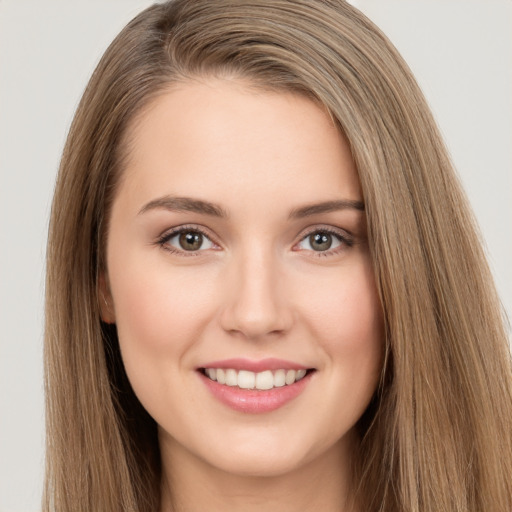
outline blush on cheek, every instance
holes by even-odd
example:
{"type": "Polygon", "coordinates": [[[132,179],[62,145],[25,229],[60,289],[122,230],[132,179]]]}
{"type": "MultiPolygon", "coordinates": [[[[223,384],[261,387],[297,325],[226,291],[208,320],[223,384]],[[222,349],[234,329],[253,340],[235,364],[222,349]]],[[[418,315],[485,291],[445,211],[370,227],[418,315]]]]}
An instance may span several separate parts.
{"type": "Polygon", "coordinates": [[[117,285],[117,293],[114,298],[119,337],[125,333],[131,344],[138,344],[164,352],[168,350],[170,344],[183,347],[197,339],[197,332],[211,316],[211,309],[215,301],[216,291],[207,276],[203,276],[197,281],[188,273],[182,274],[175,272],[171,275],[166,275],[164,270],[148,267],[145,274],[137,276],[135,272],[131,273],[133,278],[117,285]],[[205,283],[199,287],[198,283],[205,283]]]}
{"type": "Polygon", "coordinates": [[[338,278],[320,292],[309,294],[309,309],[317,320],[310,323],[315,326],[315,338],[322,341],[323,348],[331,357],[333,362],[343,368],[342,377],[345,384],[355,394],[358,382],[364,379],[367,385],[361,388],[374,392],[382,367],[384,344],[382,309],[376,292],[372,272],[368,269],[369,265],[352,266],[351,272],[341,273],[338,278]],[[328,290],[329,300],[326,300],[326,290],[328,290]]]}

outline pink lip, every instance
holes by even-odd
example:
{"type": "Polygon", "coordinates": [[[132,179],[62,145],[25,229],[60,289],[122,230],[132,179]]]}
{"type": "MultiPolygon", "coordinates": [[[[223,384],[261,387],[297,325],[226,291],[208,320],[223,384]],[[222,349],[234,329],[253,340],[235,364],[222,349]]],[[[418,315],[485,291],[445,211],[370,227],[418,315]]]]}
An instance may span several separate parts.
{"type": "Polygon", "coordinates": [[[242,358],[231,358],[233,359],[228,359],[210,362],[203,365],[199,368],[213,368],[230,369],[251,371],[257,373],[267,370],[290,369],[308,369],[308,367],[302,365],[294,362],[275,358],[268,358],[256,361],[242,358]]]}
{"type": "Polygon", "coordinates": [[[243,389],[233,386],[224,385],[210,379],[201,372],[197,372],[200,378],[215,398],[232,409],[240,412],[258,414],[270,412],[278,409],[290,402],[301,394],[309,383],[313,373],[309,373],[300,380],[292,384],[267,390],[251,390],[243,389]]]}

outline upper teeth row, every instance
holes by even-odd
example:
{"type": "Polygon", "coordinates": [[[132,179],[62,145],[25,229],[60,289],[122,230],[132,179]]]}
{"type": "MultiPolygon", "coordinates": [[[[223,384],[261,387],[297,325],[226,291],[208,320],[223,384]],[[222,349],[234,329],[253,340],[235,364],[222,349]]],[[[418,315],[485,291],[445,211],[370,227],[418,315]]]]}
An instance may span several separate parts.
{"type": "Polygon", "coordinates": [[[210,379],[229,386],[237,386],[244,389],[249,389],[268,390],[274,388],[292,384],[305,376],[306,370],[301,369],[297,370],[290,369],[290,370],[279,369],[273,372],[269,370],[257,373],[245,370],[206,368],[205,373],[210,379]]]}

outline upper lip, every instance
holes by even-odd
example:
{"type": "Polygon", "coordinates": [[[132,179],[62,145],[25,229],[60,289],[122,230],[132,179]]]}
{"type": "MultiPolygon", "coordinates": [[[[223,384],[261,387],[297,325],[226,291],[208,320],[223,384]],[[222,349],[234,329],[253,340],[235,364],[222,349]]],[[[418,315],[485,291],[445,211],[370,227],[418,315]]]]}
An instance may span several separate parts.
{"type": "Polygon", "coordinates": [[[266,370],[291,369],[297,370],[302,369],[306,370],[311,368],[292,361],[274,358],[267,358],[259,360],[253,360],[242,358],[231,358],[222,360],[212,361],[200,366],[199,368],[216,368],[242,370],[250,371],[256,373],[261,372],[266,370]]]}

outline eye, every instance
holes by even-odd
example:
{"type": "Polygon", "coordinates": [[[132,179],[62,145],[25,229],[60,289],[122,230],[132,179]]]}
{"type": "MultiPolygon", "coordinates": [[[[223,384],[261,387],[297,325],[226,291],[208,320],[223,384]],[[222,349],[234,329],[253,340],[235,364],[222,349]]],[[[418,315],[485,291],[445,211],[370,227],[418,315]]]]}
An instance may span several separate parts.
{"type": "Polygon", "coordinates": [[[339,233],[324,229],[316,230],[307,234],[297,245],[298,250],[304,250],[313,251],[319,253],[335,251],[345,246],[351,246],[352,244],[348,238],[339,233]]]}
{"type": "Polygon", "coordinates": [[[206,234],[197,229],[183,228],[163,235],[159,240],[159,244],[166,249],[172,252],[196,252],[214,248],[214,244],[206,234]]]}

